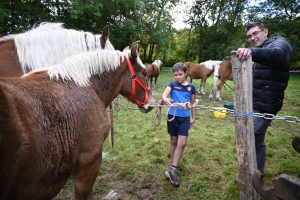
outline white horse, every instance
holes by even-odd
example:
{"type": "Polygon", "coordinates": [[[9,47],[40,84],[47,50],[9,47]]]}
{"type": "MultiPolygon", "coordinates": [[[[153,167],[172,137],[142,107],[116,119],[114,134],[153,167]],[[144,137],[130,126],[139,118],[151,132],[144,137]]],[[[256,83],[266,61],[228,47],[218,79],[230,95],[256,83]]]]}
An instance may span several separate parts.
{"type": "Polygon", "coordinates": [[[221,95],[220,97],[220,92],[223,86],[227,80],[233,80],[232,77],[232,62],[230,61],[222,61],[220,64],[216,65],[216,67],[214,73],[214,80],[211,91],[209,96],[209,100],[212,100],[215,94],[216,100],[222,100],[221,95]]]}
{"type": "MultiPolygon", "coordinates": [[[[210,60],[200,63],[200,65],[203,65],[208,69],[213,72],[215,71],[216,66],[217,66],[223,61],[219,60],[210,60]]],[[[205,86],[206,85],[201,82],[200,86],[197,91],[200,94],[205,94],[204,88],[205,86]]]]}

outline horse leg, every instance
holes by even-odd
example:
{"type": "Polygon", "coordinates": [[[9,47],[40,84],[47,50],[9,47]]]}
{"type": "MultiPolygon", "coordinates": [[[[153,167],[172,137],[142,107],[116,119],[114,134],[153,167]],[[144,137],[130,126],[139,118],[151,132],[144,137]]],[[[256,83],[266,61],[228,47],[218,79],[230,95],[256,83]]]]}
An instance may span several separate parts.
{"type": "Polygon", "coordinates": [[[216,100],[221,101],[222,99],[220,95],[220,90],[218,89],[216,93],[216,100]]]}
{"type": "Polygon", "coordinates": [[[205,92],[205,90],[204,90],[206,82],[206,79],[208,78],[204,77],[201,79],[201,92],[204,96],[205,92]]]}
{"type": "Polygon", "coordinates": [[[103,108],[104,111],[96,109],[94,110],[100,114],[96,114],[92,112],[90,116],[101,119],[101,123],[97,120],[93,123],[91,123],[87,126],[82,127],[84,135],[80,144],[80,149],[73,172],[75,193],[75,200],[93,200],[93,186],[99,171],[102,161],[102,155],[103,145],[104,141],[108,135],[110,127],[110,123],[106,114],[105,108],[103,108]]]}
{"type": "Polygon", "coordinates": [[[156,75],[154,83],[154,89],[156,89],[157,79],[158,77],[156,75]]]}
{"type": "Polygon", "coordinates": [[[150,86],[151,90],[153,87],[152,82],[153,84],[153,80],[151,76],[150,81],[150,86]]]}
{"type": "Polygon", "coordinates": [[[214,86],[213,84],[210,92],[209,99],[210,101],[213,100],[214,86]]]}
{"type": "Polygon", "coordinates": [[[216,96],[216,100],[221,101],[222,99],[220,95],[220,92],[224,84],[227,80],[224,80],[220,82],[217,88],[216,96]]]}
{"type": "Polygon", "coordinates": [[[197,93],[200,94],[201,94],[202,80],[201,81],[198,88],[197,93]]]}
{"type": "Polygon", "coordinates": [[[93,186],[99,171],[102,160],[102,151],[97,155],[101,158],[99,159],[98,159],[93,163],[86,166],[82,167],[77,171],[75,176],[74,177],[75,196],[75,200],[92,200],[93,198],[93,186]]]}
{"type": "MultiPolygon", "coordinates": [[[[199,87],[197,91],[197,93],[200,93],[200,84],[199,87]]],[[[190,83],[192,83],[192,79],[193,80],[190,76],[190,83]]]]}

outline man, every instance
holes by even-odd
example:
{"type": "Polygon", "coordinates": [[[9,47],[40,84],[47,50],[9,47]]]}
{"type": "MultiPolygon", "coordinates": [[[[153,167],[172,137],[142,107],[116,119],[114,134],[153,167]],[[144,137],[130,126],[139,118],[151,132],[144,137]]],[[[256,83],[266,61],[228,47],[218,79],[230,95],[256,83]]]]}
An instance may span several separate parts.
{"type": "MultiPolygon", "coordinates": [[[[284,92],[288,84],[290,65],[290,56],[292,49],[290,45],[286,39],[280,36],[268,38],[268,30],[262,23],[256,22],[247,26],[245,30],[246,32],[246,39],[254,48],[240,48],[232,53],[237,55],[237,58],[242,62],[248,59],[251,54],[253,63],[254,61],[253,70],[253,113],[267,113],[276,115],[278,111],[282,108],[284,95],[284,92]]],[[[264,174],[265,157],[266,153],[265,136],[266,131],[271,122],[271,120],[260,117],[254,117],[254,128],[257,164],[259,170],[264,174]]]]}

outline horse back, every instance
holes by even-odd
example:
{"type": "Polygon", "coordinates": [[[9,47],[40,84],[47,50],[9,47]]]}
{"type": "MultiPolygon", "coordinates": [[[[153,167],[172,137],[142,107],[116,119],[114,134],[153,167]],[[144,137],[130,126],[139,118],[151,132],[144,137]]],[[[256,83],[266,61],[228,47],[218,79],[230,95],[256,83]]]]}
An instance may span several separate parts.
{"type": "Polygon", "coordinates": [[[230,76],[232,73],[232,62],[230,61],[222,61],[219,67],[219,75],[221,78],[222,79],[227,80],[230,76]]]}
{"type": "Polygon", "coordinates": [[[0,77],[19,77],[23,75],[23,73],[19,61],[16,49],[15,50],[14,40],[11,36],[11,38],[7,37],[6,39],[2,38],[0,41],[0,77]]]}
{"type": "Polygon", "coordinates": [[[159,71],[159,66],[154,65],[149,63],[144,63],[145,67],[146,65],[147,78],[150,79],[148,78],[158,77],[160,70],[159,71]]]}
{"type": "Polygon", "coordinates": [[[51,199],[60,191],[73,171],[77,170],[78,164],[93,162],[93,158],[101,159],[102,144],[108,134],[99,135],[99,130],[103,130],[108,133],[109,127],[109,123],[106,115],[104,103],[99,100],[91,89],[84,89],[71,82],[65,83],[58,81],[50,81],[48,76],[42,75],[35,79],[30,79],[30,77],[12,79],[0,78],[0,195],[1,199],[51,199]],[[93,155],[89,155],[85,152],[93,152],[93,155]],[[103,127],[102,123],[108,125],[103,127]],[[87,154],[86,157],[80,155],[87,154]]]}
{"type": "Polygon", "coordinates": [[[198,64],[189,62],[185,62],[185,64],[187,67],[188,76],[189,76],[193,79],[201,79],[205,77],[209,77],[210,75],[210,74],[214,71],[207,68],[202,64],[198,64]]]}

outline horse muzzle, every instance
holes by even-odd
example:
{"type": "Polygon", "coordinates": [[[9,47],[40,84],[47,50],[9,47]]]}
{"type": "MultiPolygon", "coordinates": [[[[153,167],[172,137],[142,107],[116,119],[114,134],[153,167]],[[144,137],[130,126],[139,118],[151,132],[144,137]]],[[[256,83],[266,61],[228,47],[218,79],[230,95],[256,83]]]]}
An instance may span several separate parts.
{"type": "Polygon", "coordinates": [[[148,99],[148,103],[144,105],[142,105],[144,106],[139,108],[139,109],[142,113],[146,113],[150,112],[153,108],[154,107],[150,105],[155,105],[155,101],[152,97],[148,99]]]}

